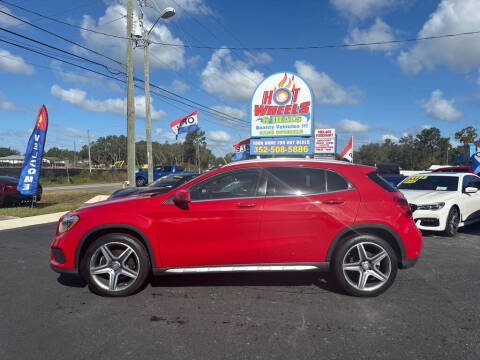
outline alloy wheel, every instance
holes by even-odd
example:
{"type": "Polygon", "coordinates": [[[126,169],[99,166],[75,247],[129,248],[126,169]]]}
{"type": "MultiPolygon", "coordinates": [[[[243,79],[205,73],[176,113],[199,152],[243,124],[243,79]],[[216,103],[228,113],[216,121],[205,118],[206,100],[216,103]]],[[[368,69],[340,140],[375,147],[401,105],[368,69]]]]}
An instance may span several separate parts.
{"type": "Polygon", "coordinates": [[[112,291],[121,291],[127,289],[135,282],[139,275],[140,269],[140,261],[138,256],[134,249],[128,245],[118,242],[109,242],[98,247],[90,258],[89,271],[92,278],[99,287],[105,290],[112,291]]]}
{"type": "Polygon", "coordinates": [[[360,242],[349,248],[344,257],[342,263],[342,268],[345,279],[351,286],[358,290],[365,291],[373,291],[383,286],[389,279],[392,269],[392,263],[389,255],[383,247],[377,244],[370,242],[360,242]]]}

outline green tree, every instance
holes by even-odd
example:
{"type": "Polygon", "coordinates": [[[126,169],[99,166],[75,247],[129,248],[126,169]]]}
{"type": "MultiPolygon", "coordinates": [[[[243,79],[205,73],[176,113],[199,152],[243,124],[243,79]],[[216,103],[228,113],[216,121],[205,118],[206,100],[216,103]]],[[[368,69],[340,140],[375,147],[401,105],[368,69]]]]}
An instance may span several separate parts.
{"type": "Polygon", "coordinates": [[[455,139],[459,140],[461,142],[465,145],[469,143],[474,143],[478,136],[476,127],[471,126],[469,126],[455,133],[455,139]]]}
{"type": "Polygon", "coordinates": [[[20,154],[18,150],[7,147],[0,147],[0,157],[10,156],[11,155],[18,155],[20,154]]]}

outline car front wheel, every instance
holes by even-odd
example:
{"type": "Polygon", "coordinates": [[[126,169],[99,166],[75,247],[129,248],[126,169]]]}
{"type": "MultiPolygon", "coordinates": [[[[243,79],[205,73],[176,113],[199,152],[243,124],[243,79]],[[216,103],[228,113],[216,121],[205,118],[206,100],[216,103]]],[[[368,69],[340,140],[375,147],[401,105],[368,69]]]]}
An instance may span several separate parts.
{"type": "Polygon", "coordinates": [[[398,262],[396,254],[388,242],[377,236],[364,234],[352,237],[343,243],[336,252],[334,259],[334,268],[335,276],[339,284],[348,294],[361,297],[370,297],[379,295],[388,289],[392,284],[396,276],[398,267],[398,262]]]}
{"type": "Polygon", "coordinates": [[[456,207],[452,207],[449,212],[447,219],[444,235],[448,237],[453,237],[457,234],[458,227],[460,220],[460,215],[458,210],[456,207]]]}
{"type": "Polygon", "coordinates": [[[127,296],[133,294],[145,285],[150,271],[150,260],[148,254],[143,245],[136,239],[130,235],[118,233],[119,234],[108,234],[99,238],[92,243],[87,250],[83,262],[83,272],[89,284],[90,289],[99,295],[116,297],[121,296],[127,296]]]}
{"type": "Polygon", "coordinates": [[[137,177],[136,179],[136,183],[137,187],[142,187],[146,185],[146,180],[142,177],[137,177]]]}

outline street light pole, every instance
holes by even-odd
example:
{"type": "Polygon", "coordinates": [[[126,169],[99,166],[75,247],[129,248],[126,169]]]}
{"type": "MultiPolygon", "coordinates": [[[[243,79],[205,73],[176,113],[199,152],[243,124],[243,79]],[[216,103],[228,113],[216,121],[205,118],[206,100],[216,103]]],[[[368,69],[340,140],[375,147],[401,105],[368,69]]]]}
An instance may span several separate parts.
{"type": "Polygon", "coordinates": [[[132,44],[133,11],[133,0],[127,0],[127,27],[126,31],[127,43],[126,49],[127,71],[127,169],[128,180],[130,186],[136,186],[135,177],[135,127],[134,112],[135,108],[134,101],[133,65],[132,44]]]}
{"type": "Polygon", "coordinates": [[[148,32],[144,27],[143,16],[143,12],[142,8],[146,6],[146,0],[138,0],[138,4],[140,9],[139,18],[139,23],[142,30],[142,45],[144,48],[144,77],[146,116],[145,114],[146,122],[146,134],[147,152],[148,174],[148,182],[150,185],[153,181],[153,157],[151,131],[151,110],[150,101],[149,78],[149,63],[148,50],[149,44],[148,37],[160,18],[165,19],[171,17],[175,14],[175,10],[168,6],[160,15],[148,32]]]}
{"type": "Polygon", "coordinates": [[[148,53],[149,45],[147,36],[147,32],[143,28],[144,57],[144,79],[145,95],[146,117],[146,132],[147,152],[148,174],[148,184],[151,184],[153,181],[153,158],[152,149],[151,126],[151,110],[150,101],[149,78],[149,62],[148,53]]]}

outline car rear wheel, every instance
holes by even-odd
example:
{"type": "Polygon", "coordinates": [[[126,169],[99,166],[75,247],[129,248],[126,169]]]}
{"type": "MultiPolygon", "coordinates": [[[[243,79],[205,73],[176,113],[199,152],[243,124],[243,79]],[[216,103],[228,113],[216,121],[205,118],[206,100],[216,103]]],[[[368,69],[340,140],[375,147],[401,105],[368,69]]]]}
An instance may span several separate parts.
{"type": "Polygon", "coordinates": [[[456,207],[452,207],[449,212],[447,219],[444,235],[448,237],[453,237],[457,234],[458,227],[460,220],[460,215],[458,210],[456,207]]]}
{"type": "Polygon", "coordinates": [[[334,270],[335,276],[339,284],[348,294],[361,297],[370,297],[379,295],[388,289],[391,285],[396,277],[398,266],[398,261],[395,252],[389,244],[378,236],[365,234],[352,237],[343,243],[335,253],[334,262],[334,270]]]}
{"type": "Polygon", "coordinates": [[[138,240],[131,236],[126,234],[114,233],[105,235],[94,241],[87,250],[82,264],[83,272],[89,284],[90,289],[99,295],[117,297],[130,295],[134,293],[144,286],[147,280],[151,268],[149,256],[143,245],[138,240]]]}
{"type": "Polygon", "coordinates": [[[137,177],[136,180],[136,186],[141,187],[146,185],[146,180],[142,177],[137,177]]]}

